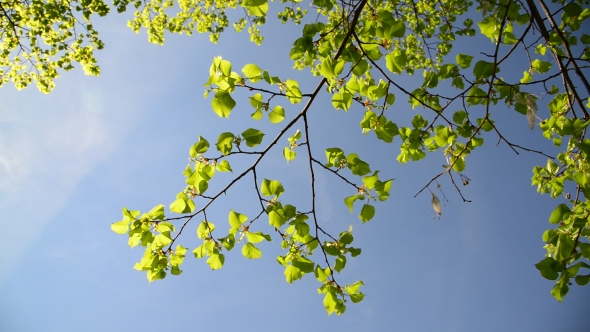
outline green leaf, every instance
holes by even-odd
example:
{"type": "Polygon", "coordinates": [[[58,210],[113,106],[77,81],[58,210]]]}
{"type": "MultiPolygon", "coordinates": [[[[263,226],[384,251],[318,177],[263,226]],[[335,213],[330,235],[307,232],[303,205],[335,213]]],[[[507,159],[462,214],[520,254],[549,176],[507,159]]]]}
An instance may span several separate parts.
{"type": "Polygon", "coordinates": [[[176,197],[177,198],[170,206],[170,208],[171,212],[178,213],[178,214],[189,213],[193,211],[195,207],[195,206],[194,202],[190,199],[186,195],[184,192],[180,192],[176,197]]]}
{"type": "Polygon", "coordinates": [[[349,249],[348,247],[348,252],[350,253],[352,257],[355,257],[361,254],[362,250],[360,249],[350,247],[349,249]]]}
{"type": "Polygon", "coordinates": [[[290,80],[286,80],[285,84],[286,92],[285,91],[286,96],[290,101],[292,104],[296,104],[300,102],[302,98],[302,94],[298,86],[298,85],[297,81],[288,79],[290,80]]]}
{"type": "Polygon", "coordinates": [[[262,257],[262,252],[255,246],[250,242],[247,242],[242,248],[242,252],[243,256],[249,259],[257,259],[262,257]]]}
{"type": "Polygon", "coordinates": [[[548,72],[551,68],[551,63],[549,62],[542,61],[538,59],[537,59],[532,62],[532,68],[533,68],[540,73],[544,73],[548,72]]]}
{"type": "Polygon", "coordinates": [[[234,134],[230,132],[225,132],[221,134],[220,134],[217,141],[216,146],[218,151],[219,151],[225,155],[229,154],[232,150],[233,144],[233,142],[235,138],[234,134]]]}
{"type": "Polygon", "coordinates": [[[379,45],[375,44],[361,44],[362,49],[368,58],[374,61],[376,61],[380,59],[382,55],[382,54],[379,48],[379,45]]]}
{"type": "Polygon", "coordinates": [[[225,260],[225,258],[223,254],[212,254],[206,261],[212,270],[217,270],[222,268],[225,260]]]}
{"type": "Polygon", "coordinates": [[[161,248],[171,243],[172,241],[171,237],[169,232],[163,232],[163,233],[156,236],[155,236],[154,240],[152,244],[152,248],[161,248]]]}
{"type": "Polygon", "coordinates": [[[559,275],[555,268],[559,263],[556,261],[551,257],[546,257],[546,258],[540,261],[539,263],[535,264],[535,266],[540,272],[543,277],[550,280],[554,280],[558,278],[559,275]]]}
{"type": "MultiPolygon", "coordinates": [[[[476,63],[473,70],[473,73],[476,79],[488,78],[492,76],[494,73],[494,68],[495,64],[493,63],[481,60],[476,63]]],[[[496,67],[496,74],[499,70],[499,67],[496,67]]]]}
{"type": "Polygon", "coordinates": [[[336,294],[332,292],[327,292],[324,299],[323,303],[326,310],[329,315],[333,314],[331,313],[335,313],[338,315],[343,314],[346,308],[342,300],[338,299],[336,294]]]}
{"type": "Polygon", "coordinates": [[[363,223],[366,222],[370,221],[373,217],[375,213],[375,207],[371,205],[365,204],[367,205],[363,205],[363,207],[359,216],[360,219],[363,223]]]}
{"type": "Polygon", "coordinates": [[[222,91],[217,91],[212,101],[212,106],[214,111],[219,117],[223,117],[228,118],[230,114],[232,109],[235,107],[236,103],[228,92],[222,91]]]}
{"type": "Polygon", "coordinates": [[[277,211],[273,210],[269,212],[269,224],[274,227],[278,229],[279,228],[287,221],[287,218],[277,212],[277,211]]]}
{"type": "Polygon", "coordinates": [[[324,58],[320,64],[319,67],[320,72],[324,77],[328,79],[332,79],[335,75],[334,70],[335,65],[335,61],[331,58],[324,58]]]}
{"type": "Polygon", "coordinates": [[[165,217],[164,212],[164,205],[160,204],[150,210],[149,215],[151,220],[164,220],[165,217]]]}
{"type": "Polygon", "coordinates": [[[284,192],[284,188],[280,182],[276,180],[272,180],[264,179],[261,187],[261,191],[264,196],[279,196],[284,192]]]}
{"type": "Polygon", "coordinates": [[[283,151],[283,154],[285,158],[287,161],[288,162],[296,158],[296,152],[292,150],[287,147],[285,147],[283,151]]]}
{"type": "Polygon", "coordinates": [[[404,37],[406,29],[404,22],[400,20],[396,20],[390,27],[390,33],[391,37],[396,38],[400,38],[404,37]]]}
{"type": "Polygon", "coordinates": [[[261,93],[257,93],[252,96],[249,99],[251,106],[257,110],[260,110],[263,106],[263,97],[261,93]]]}
{"type": "Polygon", "coordinates": [[[468,114],[464,111],[462,110],[458,110],[460,111],[455,112],[453,116],[453,121],[457,124],[461,124],[468,118],[468,114]]]}
{"type": "Polygon", "coordinates": [[[352,284],[345,286],[344,289],[348,294],[354,294],[358,293],[359,290],[362,285],[363,287],[364,283],[360,280],[352,284]]]}
{"type": "Polygon", "coordinates": [[[174,275],[179,275],[182,273],[182,269],[181,271],[178,266],[174,265],[171,268],[171,274],[174,275]]]}
{"type": "Polygon", "coordinates": [[[462,69],[466,69],[470,67],[473,56],[462,54],[457,54],[456,58],[456,62],[462,69]]]}
{"type": "Polygon", "coordinates": [[[137,246],[140,242],[141,241],[142,233],[138,232],[135,233],[134,232],[132,236],[130,233],[130,236],[128,240],[128,245],[133,248],[133,247],[137,246]]]}
{"type": "Polygon", "coordinates": [[[533,79],[532,75],[528,72],[530,71],[524,71],[523,73],[523,77],[521,78],[520,83],[528,83],[532,81],[533,79]]]}
{"type": "Polygon", "coordinates": [[[584,262],[579,262],[571,266],[567,269],[569,275],[572,276],[576,276],[578,273],[580,268],[583,268],[590,269],[590,265],[584,262]]]}
{"type": "Polygon", "coordinates": [[[234,211],[235,210],[231,210],[228,217],[229,225],[230,223],[231,228],[229,232],[234,233],[239,230],[244,223],[247,222],[248,218],[247,216],[234,211]]]}
{"type": "Polygon", "coordinates": [[[292,265],[296,267],[304,274],[306,273],[310,273],[314,271],[314,263],[308,259],[304,257],[300,257],[292,261],[292,265]]]}
{"type": "Polygon", "coordinates": [[[249,79],[253,82],[257,82],[258,80],[262,79],[262,71],[257,65],[253,64],[247,64],[242,68],[242,72],[245,76],[245,77],[249,79]]]}
{"type": "Polygon", "coordinates": [[[336,259],[334,269],[338,272],[340,272],[345,267],[346,263],[346,257],[342,255],[339,255],[336,259]]]}
{"type": "Polygon", "coordinates": [[[328,10],[331,10],[333,7],[333,2],[330,0],[313,0],[313,5],[318,6],[316,7],[324,8],[328,10]]]}
{"type": "Polygon", "coordinates": [[[192,158],[196,158],[198,154],[202,154],[206,152],[208,150],[209,146],[209,142],[201,136],[199,134],[199,141],[192,146],[189,153],[192,158]]]}
{"type": "Polygon", "coordinates": [[[496,37],[497,38],[499,31],[496,26],[496,23],[495,18],[490,17],[492,16],[487,16],[481,21],[477,23],[480,29],[480,32],[491,40],[495,42],[496,37]]]}
{"type": "Polygon", "coordinates": [[[300,279],[304,275],[303,274],[300,269],[292,265],[287,265],[285,270],[284,273],[287,282],[291,284],[296,280],[300,279]]]}
{"type": "Polygon", "coordinates": [[[152,281],[164,279],[166,275],[166,272],[162,270],[149,270],[147,273],[147,278],[149,282],[153,282],[152,281]]]}
{"type": "Polygon", "coordinates": [[[562,302],[564,296],[565,297],[566,296],[569,290],[569,288],[568,284],[560,281],[561,282],[556,283],[556,284],[552,290],[551,293],[559,302],[562,302]]]}
{"type": "Polygon", "coordinates": [[[356,200],[360,198],[359,196],[355,194],[356,195],[350,196],[344,199],[344,202],[349,209],[351,214],[353,211],[353,204],[356,200]]]}
{"type": "Polygon", "coordinates": [[[407,57],[405,52],[401,50],[397,49],[395,51],[385,56],[386,63],[386,67],[392,72],[394,73],[401,74],[402,70],[403,70],[407,63],[407,57]]]}
{"type": "Polygon", "coordinates": [[[260,144],[265,134],[261,131],[256,129],[250,128],[242,132],[242,136],[246,142],[246,145],[250,147],[254,147],[260,144]]]}
{"type": "Polygon", "coordinates": [[[316,278],[318,281],[323,283],[324,282],[327,280],[328,276],[322,268],[318,265],[316,265],[314,272],[314,274],[316,278]]]}
{"type": "Polygon", "coordinates": [[[327,166],[329,167],[336,166],[340,166],[336,164],[342,159],[346,159],[344,157],[344,152],[339,148],[328,148],[324,151],[326,151],[326,155],[328,163],[327,166]]]}
{"type": "Polygon", "coordinates": [[[362,293],[357,293],[355,294],[351,294],[350,297],[352,302],[355,303],[361,302],[364,298],[364,294],[362,293]]]}
{"type": "Polygon", "coordinates": [[[254,243],[258,243],[264,240],[270,241],[270,236],[268,235],[266,235],[261,232],[257,232],[255,233],[251,232],[247,232],[246,235],[249,242],[254,243]]]}
{"type": "Polygon", "coordinates": [[[353,74],[357,76],[362,76],[368,69],[368,62],[363,58],[362,60],[361,58],[353,69],[353,74]]]}
{"type": "Polygon", "coordinates": [[[233,172],[233,171],[228,161],[226,160],[222,160],[216,164],[216,170],[220,172],[233,172]]]}
{"type": "Polygon", "coordinates": [[[253,16],[260,17],[264,17],[266,14],[268,10],[268,4],[267,0],[245,0],[240,4],[248,10],[248,14],[253,16]]]}
{"type": "Polygon", "coordinates": [[[352,226],[350,226],[348,231],[342,232],[339,235],[339,243],[343,245],[348,245],[352,243],[354,238],[352,234],[352,226]]]}
{"type": "Polygon", "coordinates": [[[555,256],[554,255],[555,260],[560,261],[561,261],[565,260],[569,258],[574,248],[574,242],[572,238],[567,234],[560,234],[558,238],[557,246],[555,256]]]}
{"type": "Polygon", "coordinates": [[[268,113],[269,119],[271,123],[278,123],[282,122],[285,118],[285,111],[283,107],[278,105],[274,107],[272,111],[268,113]]]}
{"type": "Polygon", "coordinates": [[[294,225],[297,235],[302,238],[306,237],[309,233],[310,228],[308,224],[303,221],[300,221],[296,220],[294,225]]]}
{"type": "Polygon", "coordinates": [[[556,224],[570,217],[571,211],[567,205],[565,204],[559,204],[553,211],[550,216],[549,221],[550,223],[555,224],[556,224]]]}
{"type": "Polygon", "coordinates": [[[589,283],[590,281],[590,275],[580,275],[575,277],[575,280],[578,285],[583,286],[589,283]]]}
{"type": "Polygon", "coordinates": [[[353,153],[351,153],[346,157],[347,161],[347,167],[351,170],[352,174],[362,176],[367,174],[371,172],[368,164],[360,159],[357,154],[353,153]]]}
{"type": "Polygon", "coordinates": [[[220,238],[218,240],[223,246],[226,250],[230,251],[234,247],[235,243],[235,238],[234,234],[229,233],[226,237],[220,238]]]}
{"type": "Polygon", "coordinates": [[[209,237],[211,232],[215,229],[215,225],[214,224],[210,222],[202,221],[199,226],[197,230],[197,234],[198,238],[202,239],[207,238],[209,237]]]}
{"type": "Polygon", "coordinates": [[[340,92],[342,93],[337,93],[333,94],[332,99],[332,104],[335,110],[342,109],[348,111],[352,105],[352,94],[351,94],[347,92],[340,92]]]}
{"type": "Polygon", "coordinates": [[[121,220],[123,221],[116,222],[111,224],[111,229],[116,233],[121,234],[125,234],[128,232],[129,228],[129,222],[125,220],[121,220]]]}

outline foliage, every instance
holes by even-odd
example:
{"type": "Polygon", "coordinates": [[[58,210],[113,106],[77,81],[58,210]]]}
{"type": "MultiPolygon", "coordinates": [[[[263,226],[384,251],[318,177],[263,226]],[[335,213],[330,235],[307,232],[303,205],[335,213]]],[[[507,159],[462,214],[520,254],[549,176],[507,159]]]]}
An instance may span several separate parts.
{"type": "MultiPolygon", "coordinates": [[[[137,11],[129,26],[136,31],[146,28],[150,41],[163,44],[165,31],[177,33],[208,32],[215,43],[229,23],[226,9],[242,7],[246,15],[233,23],[236,31],[248,27],[252,42],[262,43],[259,27],[266,22],[267,13],[277,9],[280,22],[304,23],[301,37],[294,41],[290,54],[295,67],[318,77],[318,85],[311,91],[303,91],[296,80],[280,78],[252,63],[235,70],[229,60],[216,56],[211,65],[205,92],[216,115],[229,118],[237,103],[232,94],[239,89],[248,89],[253,120],[262,120],[266,114],[270,123],[284,123],[279,135],[267,141],[259,129],[249,128],[240,133],[223,132],[211,142],[202,136],[190,149],[190,163],[183,172],[187,184],[168,208],[180,217],[168,217],[162,204],[145,213],[123,209],[123,219],[111,225],[114,232],[129,235],[129,245],[147,248],[135,269],[147,272],[149,282],[182,272],[180,268],[188,249],[178,244],[179,237],[192,220],[201,243],[193,251],[195,258],[204,258],[213,271],[223,267],[226,253],[240,243],[243,256],[251,260],[263,257],[258,243],[272,240],[259,221],[266,216],[270,227],[266,231],[278,235],[284,255],[276,257],[289,284],[312,272],[319,282],[327,313],[343,314],[348,301],[355,303],[363,300],[362,280],[345,286],[337,281],[348,259],[358,256],[362,249],[353,247],[352,226],[337,235],[326,232],[316,214],[315,173],[324,170],[351,186],[351,194],[343,199],[350,212],[362,200],[359,218],[364,224],[376,216],[377,202],[388,200],[394,179],[383,179],[361,156],[338,147],[325,148],[325,158],[312,154],[307,112],[320,93],[329,93],[335,110],[365,109],[359,123],[365,136],[371,132],[384,143],[399,143],[399,163],[422,160],[428,152],[442,151],[448,162],[415,196],[428,189],[432,196],[432,207],[437,218],[442,216],[441,200],[432,190],[439,178],[448,176],[458,195],[467,203],[455,179],[466,185],[471,181],[463,172],[469,155],[487,140],[498,139],[516,153],[527,152],[548,158],[547,164],[533,168],[532,183],[539,192],[560,200],[548,221],[555,226],[543,233],[547,255],[536,266],[544,278],[557,281],[551,293],[560,302],[574,280],[579,286],[589,283],[590,235],[590,163],[590,138],[585,137],[590,118],[590,85],[586,77],[590,60],[590,37],[581,27],[590,15],[588,0],[559,1],[508,0],[471,2],[466,0],[372,1],[313,0],[313,18],[295,1],[281,0],[282,4],[269,4],[267,0],[205,1],[142,1],[134,2],[137,11]],[[258,177],[258,165],[278,143],[287,162],[306,157],[311,181],[309,207],[296,207],[281,199],[286,190],[279,180],[258,177]],[[211,223],[206,214],[216,200],[248,176],[252,176],[260,207],[254,218],[230,209],[227,226],[211,223]],[[537,129],[561,151],[556,156],[512,143],[492,117],[493,108],[510,108],[524,116],[522,128],[537,129]],[[217,193],[205,195],[216,172],[233,172],[230,162],[241,155],[255,155],[255,162],[242,172],[233,175],[217,193]],[[424,110],[406,127],[397,124],[390,109],[405,99],[410,107],[424,110]],[[467,43],[472,38],[487,38],[490,48],[469,54],[450,51],[460,43],[467,43]],[[402,85],[397,77],[402,75],[423,75],[423,83],[417,87],[402,85]],[[527,63],[521,78],[515,80],[502,73],[515,64],[527,63]],[[304,105],[298,114],[287,114],[277,100],[304,105]],[[537,105],[541,95],[551,98],[547,105],[537,105]],[[296,123],[303,124],[303,131],[291,130],[296,123]]],[[[34,26],[34,14],[16,20],[17,8],[3,2],[2,28],[16,27],[5,39],[21,45],[25,25],[34,26]]],[[[119,12],[125,10],[129,1],[114,1],[119,12]]],[[[108,13],[90,9],[94,3],[80,5],[90,13],[108,13]]],[[[22,2],[25,9],[34,5],[22,2]]]]}
{"type": "Polygon", "coordinates": [[[10,81],[14,83],[17,89],[22,89],[28,86],[31,82],[35,82],[40,90],[45,93],[49,93],[54,87],[53,80],[59,76],[58,69],[69,70],[74,68],[73,63],[77,62],[81,64],[86,74],[98,76],[100,71],[93,53],[94,49],[102,49],[104,45],[98,37],[98,33],[90,22],[92,15],[96,14],[103,16],[109,13],[109,7],[101,0],[84,0],[80,1],[56,0],[16,0],[0,2],[0,86],[10,81]]]}

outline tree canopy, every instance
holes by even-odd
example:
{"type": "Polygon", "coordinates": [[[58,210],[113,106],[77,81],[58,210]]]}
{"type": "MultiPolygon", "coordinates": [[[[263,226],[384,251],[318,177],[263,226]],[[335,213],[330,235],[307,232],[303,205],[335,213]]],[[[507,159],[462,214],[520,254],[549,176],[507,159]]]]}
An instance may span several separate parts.
{"type": "MultiPolygon", "coordinates": [[[[469,155],[483,146],[484,140],[507,146],[516,153],[531,153],[547,159],[547,163],[533,168],[532,183],[540,194],[547,194],[556,199],[556,208],[548,217],[550,227],[542,236],[548,254],[535,265],[544,278],[557,281],[550,293],[560,302],[572,284],[585,285],[590,281],[590,204],[586,198],[590,193],[590,139],[585,137],[590,118],[590,85],[586,77],[590,62],[590,37],[582,28],[590,14],[589,0],[546,2],[542,0],[462,1],[348,1],[314,0],[311,9],[304,9],[298,0],[271,4],[266,0],[220,1],[134,1],[135,17],[128,24],[135,32],[145,29],[151,42],[164,44],[166,33],[208,33],[212,42],[218,41],[231,23],[237,31],[247,28],[252,43],[264,43],[260,28],[266,22],[268,13],[277,12],[281,23],[301,25],[302,35],[293,41],[290,55],[295,67],[317,77],[318,83],[314,89],[303,88],[295,79],[275,76],[258,63],[235,69],[229,59],[214,57],[205,86],[205,97],[210,99],[213,111],[219,116],[228,118],[239,103],[252,108],[252,120],[282,125],[278,136],[268,139],[263,131],[252,127],[238,133],[221,132],[217,138],[200,137],[189,149],[190,163],[183,172],[187,183],[167,207],[161,203],[148,212],[123,208],[123,219],[110,225],[115,233],[127,234],[130,247],[145,246],[144,254],[134,269],[145,271],[149,281],[164,279],[168,274],[177,275],[190,247],[182,246],[180,235],[192,227],[201,243],[191,250],[196,258],[204,258],[213,271],[223,268],[226,253],[238,245],[245,259],[262,258],[258,242],[277,240],[285,254],[276,257],[289,284],[308,274],[315,274],[327,313],[343,314],[347,303],[363,301],[362,281],[342,285],[338,278],[345,268],[347,260],[361,255],[361,248],[354,247],[353,227],[344,227],[338,234],[325,231],[316,211],[316,172],[327,172],[350,187],[350,193],[342,196],[343,206],[365,223],[375,218],[380,202],[387,201],[396,179],[382,178],[374,167],[362,159],[362,155],[341,147],[322,147],[326,156],[313,154],[308,113],[320,94],[329,94],[334,110],[362,110],[359,120],[363,135],[373,135],[382,142],[399,145],[398,163],[422,161],[428,153],[443,153],[447,162],[415,195],[430,194],[433,213],[441,219],[445,196],[438,197],[438,181],[446,177],[462,201],[469,202],[460,189],[471,181],[464,173],[469,155]],[[286,162],[305,157],[310,177],[310,198],[308,204],[295,206],[282,199],[286,189],[279,179],[267,179],[258,167],[276,146],[280,146],[286,162]],[[514,109],[515,121],[522,117],[522,130],[534,130],[559,148],[559,153],[544,152],[508,139],[504,129],[495,123],[494,109],[514,109]],[[247,212],[213,204],[223,195],[237,195],[231,189],[237,182],[254,180],[251,194],[260,203],[247,212]],[[402,126],[393,109],[416,109],[411,125],[402,126]],[[234,174],[230,162],[246,157],[255,158],[251,166],[234,174]],[[228,210],[228,224],[206,218],[212,208],[228,210]],[[487,49],[460,48],[474,38],[487,38],[487,49]],[[408,84],[405,75],[422,76],[421,85],[408,84]],[[286,113],[285,104],[302,105],[297,114],[286,113]],[[248,94],[247,100],[233,99],[240,90],[248,94]],[[208,185],[218,183],[212,194],[208,185]],[[215,173],[230,173],[214,179],[215,173]],[[303,125],[303,130],[295,130],[295,124],[303,125]]],[[[106,15],[111,9],[101,1],[1,1],[0,19],[1,43],[0,83],[12,82],[20,89],[34,81],[42,92],[51,92],[59,69],[70,70],[77,61],[88,74],[98,75],[100,71],[92,51],[104,47],[90,21],[93,14],[106,15]]],[[[117,11],[124,12],[130,1],[113,1],[117,11]]]]}

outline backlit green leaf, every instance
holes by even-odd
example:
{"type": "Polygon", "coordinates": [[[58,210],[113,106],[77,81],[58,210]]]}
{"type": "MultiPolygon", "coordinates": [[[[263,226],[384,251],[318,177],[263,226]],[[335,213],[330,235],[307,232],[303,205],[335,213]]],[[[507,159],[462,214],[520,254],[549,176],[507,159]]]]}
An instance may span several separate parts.
{"type": "Polygon", "coordinates": [[[303,274],[300,269],[292,265],[287,265],[284,274],[286,278],[286,281],[290,284],[299,279],[303,276],[303,274]]]}
{"type": "Polygon", "coordinates": [[[233,108],[235,107],[236,103],[228,92],[222,91],[217,91],[212,101],[212,106],[214,111],[219,117],[223,117],[228,118],[233,108]]]}
{"type": "Polygon", "coordinates": [[[375,212],[375,207],[367,204],[368,205],[363,205],[361,212],[359,216],[360,220],[363,222],[367,222],[371,220],[374,216],[375,212]]]}
{"type": "Polygon", "coordinates": [[[256,129],[250,128],[242,132],[242,136],[246,142],[246,145],[250,147],[254,147],[260,144],[265,134],[261,131],[256,129]]]}
{"type": "Polygon", "coordinates": [[[247,242],[242,248],[242,252],[243,256],[249,259],[257,259],[262,257],[262,252],[255,246],[250,242],[247,242]]]}
{"type": "Polygon", "coordinates": [[[225,258],[223,254],[212,254],[206,261],[212,270],[217,270],[222,268],[225,260],[225,258]]]}
{"type": "Polygon", "coordinates": [[[269,119],[271,123],[278,123],[282,122],[285,118],[285,112],[284,108],[278,105],[277,105],[268,113],[269,119]]]}
{"type": "Polygon", "coordinates": [[[210,222],[202,221],[199,225],[197,231],[197,237],[201,239],[209,237],[211,232],[215,229],[215,225],[214,224],[210,222]]]}

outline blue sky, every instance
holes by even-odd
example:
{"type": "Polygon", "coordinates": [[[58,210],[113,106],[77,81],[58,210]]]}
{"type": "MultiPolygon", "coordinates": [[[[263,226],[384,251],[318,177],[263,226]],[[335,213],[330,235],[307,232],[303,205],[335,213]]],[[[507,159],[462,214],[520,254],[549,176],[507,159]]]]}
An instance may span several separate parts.
{"type": "MultiPolygon", "coordinates": [[[[549,295],[553,283],[542,278],[533,265],[544,257],[542,232],[549,227],[548,216],[558,202],[538,195],[530,183],[532,166],[546,163],[546,158],[531,154],[515,155],[505,144],[495,145],[497,138],[490,135],[483,147],[468,159],[466,173],[473,182],[461,190],[472,203],[462,203],[446,178],[439,181],[450,201],[443,208],[442,220],[433,219],[429,192],[413,197],[445,164],[442,152],[429,155],[423,162],[401,165],[395,160],[400,148],[377,141],[372,134],[362,137],[358,124],[364,110],[334,111],[327,96],[317,100],[310,112],[313,151],[320,157],[324,148],[338,146],[349,152],[356,152],[385,178],[396,178],[389,201],[377,205],[377,216],[364,226],[345,206],[342,199],[355,193],[328,173],[317,169],[318,216],[326,229],[337,233],[354,225],[355,246],[363,249],[362,255],[349,261],[339,280],[348,283],[363,279],[364,302],[348,305],[345,315],[327,317],[316,289],[320,285],[311,274],[289,286],[285,281],[282,268],[274,258],[281,253],[278,238],[263,221],[254,225],[273,236],[273,242],[262,245],[263,259],[252,261],[243,258],[238,248],[227,255],[224,269],[212,272],[204,261],[186,256],[182,275],[148,284],[144,274],[131,269],[143,250],[128,248],[126,237],[110,231],[110,223],[120,220],[122,207],[147,211],[157,204],[169,205],[184,186],[182,171],[187,164],[188,149],[201,135],[212,141],[223,131],[241,132],[251,126],[266,131],[265,143],[272,139],[281,126],[250,120],[251,109],[243,93],[230,119],[220,119],[211,111],[210,100],[203,99],[203,88],[213,56],[221,55],[234,63],[235,70],[251,62],[281,77],[298,79],[304,93],[312,90],[320,79],[290,69],[289,46],[301,27],[275,25],[262,30],[266,39],[262,48],[247,42],[247,35],[226,34],[219,45],[210,44],[206,36],[169,36],[164,47],[149,44],[143,34],[137,36],[125,26],[125,15],[112,15],[95,23],[107,48],[97,54],[102,70],[101,78],[85,77],[80,69],[61,75],[52,94],[43,96],[34,87],[19,92],[7,85],[0,90],[0,219],[4,235],[0,249],[4,253],[0,273],[0,331],[123,331],[128,329],[186,331],[201,329],[260,331],[402,331],[581,331],[590,321],[586,313],[590,289],[573,285],[564,303],[559,303],[549,295]]],[[[308,169],[302,157],[288,164],[282,158],[282,145],[272,150],[259,171],[261,177],[283,181],[286,191],[283,200],[309,211],[308,169]]],[[[208,218],[219,227],[226,227],[230,208],[252,217],[259,211],[250,176],[234,188],[208,212],[208,218]]],[[[550,141],[540,140],[540,130],[529,131],[525,117],[511,110],[499,109],[494,112],[507,137],[517,144],[551,152],[550,141]]],[[[414,110],[400,97],[389,115],[404,125],[420,110],[414,110]]],[[[201,244],[191,227],[179,241],[191,250],[201,244]]],[[[210,190],[221,187],[232,176],[218,173],[210,190]]],[[[250,159],[230,159],[235,171],[250,166],[250,159]]],[[[294,116],[300,107],[283,102],[289,116],[294,116]]],[[[402,78],[410,86],[414,79],[402,78]]],[[[548,111],[539,109],[541,118],[548,111]]],[[[304,129],[301,122],[293,129],[304,129]]]]}

